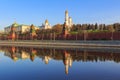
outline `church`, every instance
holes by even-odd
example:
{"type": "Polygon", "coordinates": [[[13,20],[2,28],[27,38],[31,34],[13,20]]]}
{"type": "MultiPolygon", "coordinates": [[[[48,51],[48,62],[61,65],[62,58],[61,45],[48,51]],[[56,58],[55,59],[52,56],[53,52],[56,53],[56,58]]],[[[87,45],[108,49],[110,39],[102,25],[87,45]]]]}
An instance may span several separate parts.
{"type": "Polygon", "coordinates": [[[43,25],[39,27],[42,29],[51,29],[52,28],[49,23],[48,20],[47,21],[46,19],[44,24],[41,24],[43,25]]]}

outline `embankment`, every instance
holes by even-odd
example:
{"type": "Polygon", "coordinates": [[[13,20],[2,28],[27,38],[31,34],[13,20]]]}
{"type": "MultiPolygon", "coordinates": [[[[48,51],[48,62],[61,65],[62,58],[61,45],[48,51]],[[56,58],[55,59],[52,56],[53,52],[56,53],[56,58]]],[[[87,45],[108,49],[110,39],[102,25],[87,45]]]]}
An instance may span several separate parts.
{"type": "Polygon", "coordinates": [[[52,47],[70,47],[68,48],[77,47],[75,48],[84,47],[101,47],[116,48],[120,48],[120,41],[74,41],[60,40],[53,41],[51,40],[52,41],[48,40],[42,40],[44,41],[40,40],[39,41],[37,40],[29,40],[25,41],[27,40],[21,41],[9,41],[5,40],[7,41],[0,41],[0,45],[3,46],[3,45],[6,46],[33,46],[37,47],[41,46],[52,47]]]}

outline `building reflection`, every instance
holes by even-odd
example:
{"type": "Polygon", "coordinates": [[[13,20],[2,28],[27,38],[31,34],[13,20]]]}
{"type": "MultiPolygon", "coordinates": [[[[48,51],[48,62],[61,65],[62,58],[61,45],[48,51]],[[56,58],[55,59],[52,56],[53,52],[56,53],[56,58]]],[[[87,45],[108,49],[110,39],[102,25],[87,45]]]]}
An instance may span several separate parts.
{"type": "Polygon", "coordinates": [[[49,63],[49,60],[51,60],[51,57],[49,56],[44,56],[43,59],[44,63],[47,64],[49,63]]]}
{"type": "Polygon", "coordinates": [[[12,46],[14,47],[6,46],[0,46],[0,51],[4,52],[4,55],[7,56],[13,60],[13,61],[22,60],[31,59],[29,60],[34,61],[36,57],[37,58],[38,58],[42,59],[45,64],[48,64],[51,59],[56,60],[62,60],[65,67],[65,73],[68,74],[70,66],[71,67],[72,67],[72,63],[75,61],[80,61],[85,62],[92,61],[90,62],[106,61],[113,61],[117,63],[120,62],[120,55],[119,51],[117,52],[108,52],[104,51],[106,52],[96,51],[84,50],[84,49],[82,50],[74,49],[75,50],[69,49],[70,50],[66,49],[62,49],[48,48],[41,48],[25,47],[16,47],[12,46]]]}
{"type": "Polygon", "coordinates": [[[69,67],[73,66],[72,65],[72,60],[73,62],[71,55],[66,51],[65,50],[63,54],[64,54],[63,60],[65,67],[65,73],[68,74],[68,71],[69,67]]]}
{"type": "Polygon", "coordinates": [[[35,49],[31,48],[30,49],[30,53],[29,51],[30,55],[30,60],[33,61],[34,61],[35,57],[36,57],[37,51],[35,49]]]}

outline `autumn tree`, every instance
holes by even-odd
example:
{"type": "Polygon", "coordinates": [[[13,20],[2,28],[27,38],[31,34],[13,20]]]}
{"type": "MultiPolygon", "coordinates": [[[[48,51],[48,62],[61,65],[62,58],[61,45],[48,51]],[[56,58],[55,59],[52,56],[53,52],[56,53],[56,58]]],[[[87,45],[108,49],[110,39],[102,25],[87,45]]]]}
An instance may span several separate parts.
{"type": "Polygon", "coordinates": [[[116,31],[118,31],[116,32],[120,31],[120,23],[116,23],[114,24],[113,25],[113,26],[115,30],[116,31]]]}
{"type": "Polygon", "coordinates": [[[62,33],[63,25],[64,24],[57,24],[52,27],[52,31],[56,33],[62,33]]]}

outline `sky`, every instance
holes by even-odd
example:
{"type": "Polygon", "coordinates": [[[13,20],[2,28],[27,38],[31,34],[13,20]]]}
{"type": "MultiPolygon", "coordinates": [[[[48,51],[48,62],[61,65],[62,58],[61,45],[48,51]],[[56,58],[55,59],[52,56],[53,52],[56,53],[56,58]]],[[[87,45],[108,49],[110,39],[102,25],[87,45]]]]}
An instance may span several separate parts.
{"type": "Polygon", "coordinates": [[[19,24],[24,24],[29,25],[33,24],[37,26],[39,26],[43,23],[44,23],[47,18],[49,22],[52,25],[58,24],[58,23],[62,24],[64,23],[65,11],[66,10],[68,10],[69,14],[69,16],[71,16],[73,20],[73,23],[78,24],[86,24],[84,23],[93,24],[97,23],[99,24],[103,23],[107,24],[111,24],[115,23],[120,22],[120,0],[0,0],[0,30],[7,26],[11,25],[12,23],[16,22],[19,24]]]}

